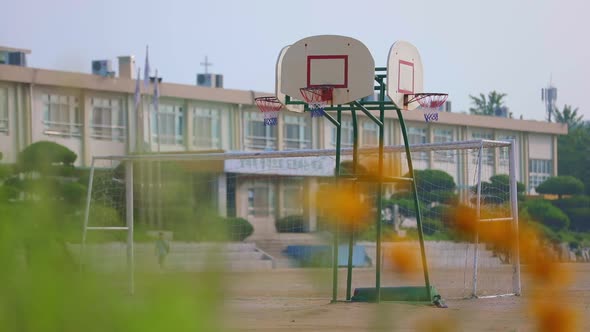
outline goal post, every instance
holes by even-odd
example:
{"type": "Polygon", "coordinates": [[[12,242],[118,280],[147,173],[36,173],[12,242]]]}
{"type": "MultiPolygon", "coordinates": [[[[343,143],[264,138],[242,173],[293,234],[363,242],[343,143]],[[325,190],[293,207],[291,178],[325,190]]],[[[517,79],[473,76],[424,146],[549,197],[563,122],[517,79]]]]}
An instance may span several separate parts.
{"type": "MultiPolygon", "coordinates": [[[[126,272],[129,289],[134,290],[134,270],[152,270],[158,268],[153,255],[153,244],[144,238],[147,232],[172,232],[172,251],[166,264],[170,270],[187,271],[203,268],[207,258],[197,252],[217,241],[219,228],[207,221],[224,219],[228,244],[222,258],[208,259],[209,263],[222,262],[227,269],[302,267],[310,266],[329,267],[335,262],[343,268],[351,259],[356,267],[375,268],[379,259],[384,274],[382,286],[395,286],[402,282],[393,273],[386,256],[393,250],[409,248],[419,257],[420,253],[415,231],[415,213],[406,196],[407,190],[401,183],[385,183],[382,194],[378,194],[370,180],[379,148],[362,146],[358,149],[360,169],[368,171],[355,179],[339,180],[356,183],[355,191],[361,191],[369,213],[380,213],[384,234],[381,257],[376,257],[377,249],[371,228],[376,222],[369,217],[362,227],[353,226],[354,250],[346,250],[342,237],[338,257],[332,255],[335,250],[332,234],[333,226],[324,216],[331,197],[318,197],[317,193],[335,184],[334,170],[336,166],[335,149],[212,153],[172,153],[94,157],[90,172],[82,244],[84,265],[96,270],[126,272]],[[109,233],[105,240],[93,242],[90,235],[96,233],[109,233]],[[236,224],[231,218],[245,219],[252,227],[236,224]],[[384,203],[384,211],[376,211],[379,199],[384,203]],[[265,262],[245,263],[254,256],[265,262]]],[[[520,294],[520,272],[518,246],[517,166],[514,141],[471,140],[410,145],[426,238],[426,252],[431,280],[444,297],[477,297],[520,294]],[[466,207],[476,212],[476,224],[482,231],[491,224],[510,228],[510,253],[499,251],[481,238],[455,235],[456,207],[466,207]]],[[[404,145],[384,147],[384,167],[389,178],[402,177],[407,171],[404,145]]],[[[341,167],[345,168],[353,152],[353,148],[343,148],[341,167]]],[[[340,289],[346,289],[345,281],[341,278],[334,284],[340,289]]]]}

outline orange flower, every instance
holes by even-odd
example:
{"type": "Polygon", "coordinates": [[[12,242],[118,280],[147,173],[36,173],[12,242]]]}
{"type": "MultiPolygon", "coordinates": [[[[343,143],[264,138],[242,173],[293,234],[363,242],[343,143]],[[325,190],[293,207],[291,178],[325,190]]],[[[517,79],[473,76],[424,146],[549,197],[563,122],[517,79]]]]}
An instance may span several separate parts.
{"type": "Polygon", "coordinates": [[[545,332],[550,332],[559,331],[563,332],[578,331],[578,314],[573,308],[563,303],[566,303],[555,298],[546,299],[546,297],[544,301],[538,299],[533,302],[533,311],[538,327],[538,331],[545,332]]]}
{"type": "Polygon", "coordinates": [[[544,283],[550,286],[564,286],[572,281],[572,275],[570,270],[564,265],[552,260],[548,259],[541,254],[537,259],[529,262],[528,267],[528,271],[533,279],[533,281],[544,283]]]}
{"type": "Polygon", "coordinates": [[[371,216],[371,207],[365,200],[360,192],[356,190],[354,185],[329,186],[324,188],[319,191],[317,201],[321,202],[321,208],[325,217],[327,217],[329,222],[342,226],[347,230],[353,231],[356,228],[362,228],[367,226],[375,220],[371,216]]]}
{"type": "Polygon", "coordinates": [[[398,272],[408,276],[415,273],[420,271],[419,252],[419,247],[410,245],[409,243],[399,243],[393,248],[391,248],[385,252],[385,257],[390,264],[394,272],[398,272]]]}
{"type": "Polygon", "coordinates": [[[453,210],[452,215],[452,220],[454,220],[453,229],[458,233],[465,236],[471,237],[475,235],[477,230],[477,217],[476,210],[472,208],[463,205],[459,205],[453,210]]]}

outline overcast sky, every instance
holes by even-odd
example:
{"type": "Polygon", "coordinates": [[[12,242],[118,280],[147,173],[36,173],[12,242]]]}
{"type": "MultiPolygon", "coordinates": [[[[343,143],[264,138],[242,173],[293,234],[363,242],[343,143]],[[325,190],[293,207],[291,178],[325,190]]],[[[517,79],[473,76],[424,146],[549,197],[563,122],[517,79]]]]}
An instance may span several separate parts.
{"type": "Polygon", "coordinates": [[[397,40],[408,40],[420,50],[424,67],[425,91],[448,92],[453,103],[453,112],[467,111],[470,105],[469,96],[494,90],[508,94],[505,102],[516,117],[543,120],[545,116],[540,90],[552,81],[558,92],[557,104],[560,109],[565,103],[577,107],[586,120],[590,120],[590,45],[587,40],[590,29],[590,0],[498,0],[494,1],[460,0],[432,1],[418,0],[395,1],[359,0],[302,0],[296,1],[264,0],[165,0],[156,1],[124,0],[20,0],[3,3],[0,24],[0,45],[32,49],[28,65],[43,68],[89,72],[92,59],[112,59],[116,68],[116,56],[135,54],[138,66],[143,66],[146,44],[150,45],[150,62],[168,82],[195,84],[195,73],[204,71],[200,64],[206,55],[213,64],[209,72],[224,74],[226,88],[272,92],[274,88],[274,68],[277,55],[281,48],[307,36],[325,34],[345,35],[358,39],[367,45],[378,66],[385,66],[389,47],[397,40]]]}

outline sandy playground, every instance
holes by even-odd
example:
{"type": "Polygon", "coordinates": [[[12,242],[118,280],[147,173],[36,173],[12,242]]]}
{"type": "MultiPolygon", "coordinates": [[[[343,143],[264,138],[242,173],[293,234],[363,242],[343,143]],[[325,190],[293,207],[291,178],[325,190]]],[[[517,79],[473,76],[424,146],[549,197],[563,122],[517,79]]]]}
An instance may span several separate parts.
{"type": "MultiPolygon", "coordinates": [[[[505,297],[489,299],[461,299],[463,284],[463,271],[436,272],[433,276],[433,283],[446,300],[449,308],[445,309],[422,305],[390,303],[340,303],[330,304],[331,294],[331,271],[327,269],[279,269],[268,271],[232,273],[227,276],[227,284],[230,288],[225,307],[228,328],[233,331],[438,331],[540,331],[537,318],[530,308],[531,294],[537,290],[528,281],[525,271],[522,280],[523,295],[519,297],[505,297]]],[[[572,271],[574,282],[564,289],[563,304],[571,306],[577,311],[579,331],[590,331],[590,263],[571,263],[564,266],[572,271]]],[[[369,287],[374,285],[375,278],[373,269],[354,269],[353,287],[369,287]]],[[[383,275],[383,286],[420,285],[420,275],[409,279],[391,273],[383,275]]],[[[339,269],[339,300],[345,299],[345,285],[346,269],[339,269]]],[[[550,296],[545,301],[555,301],[550,296]]],[[[504,276],[504,271],[497,276],[504,276]]]]}

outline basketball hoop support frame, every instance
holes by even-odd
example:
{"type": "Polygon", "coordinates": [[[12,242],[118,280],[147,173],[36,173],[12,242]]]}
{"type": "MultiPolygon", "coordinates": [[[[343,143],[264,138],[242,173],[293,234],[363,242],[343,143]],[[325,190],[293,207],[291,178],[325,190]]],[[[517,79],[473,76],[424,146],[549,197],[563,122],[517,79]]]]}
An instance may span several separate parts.
{"type": "MultiPolygon", "coordinates": [[[[326,106],[324,111],[336,111],[336,120],[330,113],[325,113],[324,117],[336,127],[336,159],[335,174],[338,179],[342,177],[340,166],[341,158],[341,128],[343,111],[350,111],[353,118],[353,171],[355,176],[358,168],[358,124],[356,120],[356,110],[360,110],[379,127],[379,140],[378,175],[374,181],[377,185],[377,211],[382,211],[381,197],[384,183],[404,181],[412,182],[414,206],[416,211],[417,226],[426,295],[424,302],[434,303],[433,293],[436,293],[431,286],[425,249],[422,217],[416,184],[414,180],[414,170],[411,157],[407,131],[401,108],[392,101],[385,99],[385,80],[388,75],[380,73],[388,71],[386,67],[376,67],[375,80],[378,86],[373,89],[379,92],[379,101],[356,101],[343,105],[326,106]],[[399,120],[405,148],[410,177],[406,178],[386,179],[383,175],[384,141],[384,126],[386,110],[396,110],[399,120]],[[379,118],[375,117],[370,111],[379,111],[379,118]]],[[[375,217],[376,229],[376,257],[375,290],[375,302],[381,302],[381,275],[382,237],[381,216],[378,212],[375,217]]],[[[333,237],[332,286],[332,303],[338,302],[337,286],[338,282],[338,255],[339,231],[337,226],[333,237]]],[[[346,302],[351,301],[353,234],[350,232],[347,267],[346,302]]],[[[304,105],[304,111],[310,111],[307,103],[293,100],[287,95],[285,99],[285,105],[304,105]]]]}

